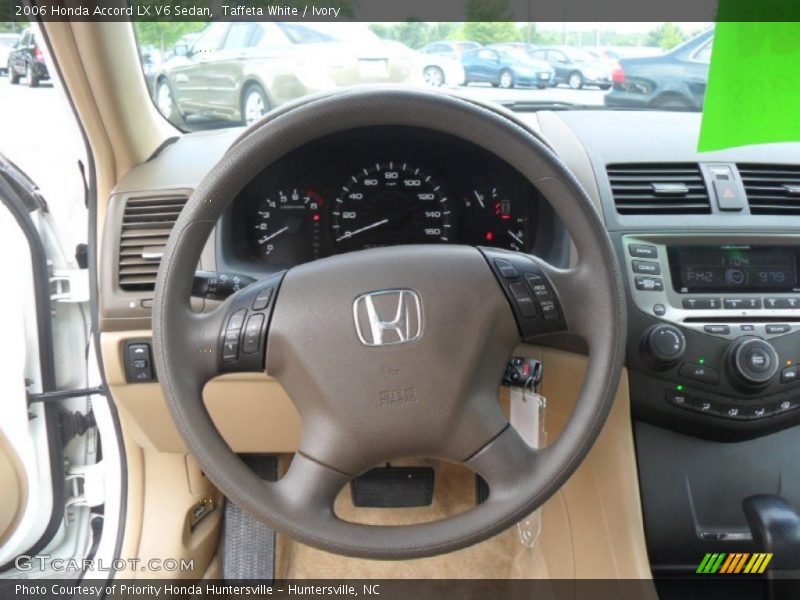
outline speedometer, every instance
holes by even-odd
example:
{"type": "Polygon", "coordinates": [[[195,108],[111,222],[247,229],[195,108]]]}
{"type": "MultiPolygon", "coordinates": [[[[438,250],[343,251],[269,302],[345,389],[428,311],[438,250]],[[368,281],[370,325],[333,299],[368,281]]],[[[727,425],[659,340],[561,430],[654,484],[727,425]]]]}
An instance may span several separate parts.
{"type": "Polygon", "coordinates": [[[429,174],[404,162],[389,161],[384,163],[377,163],[354,174],[343,184],[333,202],[330,222],[333,240],[337,248],[342,251],[401,244],[450,242],[453,238],[453,222],[451,204],[443,186],[429,174]]]}

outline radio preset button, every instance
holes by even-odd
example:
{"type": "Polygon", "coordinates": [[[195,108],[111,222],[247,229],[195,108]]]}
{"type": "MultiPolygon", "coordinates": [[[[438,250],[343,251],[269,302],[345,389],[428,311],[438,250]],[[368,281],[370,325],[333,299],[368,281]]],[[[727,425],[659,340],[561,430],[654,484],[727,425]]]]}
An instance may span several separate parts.
{"type": "Polygon", "coordinates": [[[635,279],[635,286],[637,290],[644,291],[664,291],[663,282],[661,279],[652,277],[636,276],[635,279]]]}
{"type": "Polygon", "coordinates": [[[694,310],[711,309],[719,309],[721,305],[719,298],[686,298],[682,300],[682,305],[684,309],[694,310]]]}
{"type": "Polygon", "coordinates": [[[756,297],[750,298],[723,298],[723,307],[726,309],[760,309],[762,305],[761,303],[761,299],[756,297]]]}
{"type": "Polygon", "coordinates": [[[781,334],[788,333],[791,329],[790,325],[786,324],[766,324],[765,327],[765,332],[768,334],[781,334]]]}
{"type": "Polygon", "coordinates": [[[633,244],[629,246],[629,254],[634,257],[639,258],[645,258],[654,259],[658,257],[658,252],[656,246],[637,244],[633,244]]]}
{"type": "Polygon", "coordinates": [[[633,271],[636,273],[654,275],[660,275],[661,273],[660,264],[656,262],[635,260],[632,263],[633,271]]]}
{"type": "Polygon", "coordinates": [[[764,306],[768,309],[800,309],[800,298],[794,297],[769,297],[764,299],[764,306]]]}

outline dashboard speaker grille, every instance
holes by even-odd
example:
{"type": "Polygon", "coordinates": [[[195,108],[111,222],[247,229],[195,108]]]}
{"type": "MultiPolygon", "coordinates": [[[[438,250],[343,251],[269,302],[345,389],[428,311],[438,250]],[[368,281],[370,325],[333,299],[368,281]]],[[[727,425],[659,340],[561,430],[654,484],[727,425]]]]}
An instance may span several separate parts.
{"type": "Polygon", "coordinates": [[[697,164],[669,163],[654,164],[650,163],[607,165],[607,171],[616,207],[618,213],[628,215],[665,214],[706,214],[711,213],[708,192],[701,172],[697,164]]]}
{"type": "Polygon", "coordinates": [[[157,272],[167,239],[180,213],[187,201],[187,196],[173,195],[160,196],[144,196],[127,198],[122,219],[119,247],[119,287],[127,291],[154,291],[157,272]]]}
{"type": "Polygon", "coordinates": [[[738,164],[738,168],[743,182],[750,207],[751,214],[758,215],[800,215],[800,166],[788,165],[738,164]]]}

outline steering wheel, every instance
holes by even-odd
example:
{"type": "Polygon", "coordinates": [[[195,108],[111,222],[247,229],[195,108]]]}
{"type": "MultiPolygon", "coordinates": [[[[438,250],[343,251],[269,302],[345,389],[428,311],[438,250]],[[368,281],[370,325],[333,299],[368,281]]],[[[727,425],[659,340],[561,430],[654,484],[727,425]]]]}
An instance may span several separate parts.
{"type": "Polygon", "coordinates": [[[598,436],[615,396],[624,356],[625,304],[621,274],[611,243],[598,212],[575,178],[546,145],[509,113],[443,93],[413,90],[361,89],[312,98],[281,111],[253,127],[234,144],[193,193],[168,239],[156,284],[153,317],[155,361],[167,402],[183,439],[211,481],[233,502],[269,526],[299,541],[334,553],[376,559],[405,559],[445,553],[487,539],[526,517],[558,489],[580,464],[598,436]],[[478,145],[513,166],[543,194],[566,225],[580,256],[576,265],[563,270],[531,255],[455,245],[396,246],[348,253],[297,266],[240,290],[210,313],[195,313],[189,305],[192,280],[203,246],[224,209],[260,171],[290,151],[325,136],[357,128],[385,125],[406,126],[438,131],[478,145]],[[334,498],[351,479],[378,464],[407,457],[439,458],[465,465],[482,476],[490,487],[489,499],[468,511],[434,522],[404,526],[373,526],[342,521],[333,511],[334,498]],[[220,435],[201,401],[204,383],[223,372],[264,370],[284,386],[300,414],[304,433],[287,473],[277,482],[263,482],[240,460],[220,435]],[[514,346],[555,331],[569,331],[585,339],[590,357],[581,393],[566,427],[552,445],[534,451],[509,424],[498,401],[498,388],[514,346]]]}

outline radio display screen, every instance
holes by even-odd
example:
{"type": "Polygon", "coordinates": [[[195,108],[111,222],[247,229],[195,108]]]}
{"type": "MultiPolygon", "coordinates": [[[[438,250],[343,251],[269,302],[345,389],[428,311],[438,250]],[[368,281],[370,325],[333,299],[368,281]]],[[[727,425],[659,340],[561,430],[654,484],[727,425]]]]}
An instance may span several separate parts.
{"type": "Polygon", "coordinates": [[[672,246],[668,248],[670,269],[674,290],[680,293],[734,293],[763,292],[786,293],[800,290],[798,282],[798,248],[791,247],[730,245],[732,246],[672,246]]]}

